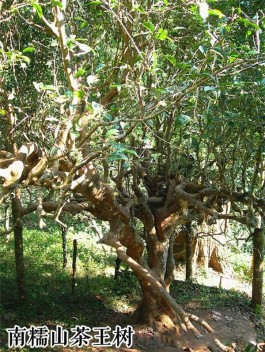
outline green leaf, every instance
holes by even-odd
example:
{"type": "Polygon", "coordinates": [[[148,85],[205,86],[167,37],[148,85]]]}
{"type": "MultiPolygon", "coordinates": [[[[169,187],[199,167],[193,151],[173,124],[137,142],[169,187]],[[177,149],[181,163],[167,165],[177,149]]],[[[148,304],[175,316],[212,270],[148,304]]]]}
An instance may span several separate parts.
{"type": "Polygon", "coordinates": [[[69,39],[68,37],[66,41],[67,47],[71,50],[73,47],[74,42],[75,44],[75,38],[71,37],[69,39]]]}
{"type": "Polygon", "coordinates": [[[129,160],[127,156],[123,152],[119,151],[115,151],[108,157],[108,161],[116,161],[123,160],[127,161],[129,160]]]}
{"type": "Polygon", "coordinates": [[[189,122],[191,118],[187,115],[183,114],[178,116],[177,115],[175,122],[175,126],[184,126],[189,123],[189,122]]]}
{"type": "Polygon", "coordinates": [[[68,90],[65,92],[65,96],[68,98],[73,98],[73,92],[68,90]]]}
{"type": "Polygon", "coordinates": [[[76,41],[77,46],[78,46],[81,51],[81,53],[76,54],[79,55],[83,55],[88,53],[92,51],[94,54],[95,52],[89,45],[76,41]]]}
{"type": "Polygon", "coordinates": [[[152,66],[152,70],[154,71],[156,69],[158,60],[157,59],[157,55],[156,51],[153,51],[152,56],[153,61],[152,66]]]}
{"type": "Polygon", "coordinates": [[[63,8],[62,2],[57,0],[52,0],[52,4],[59,7],[59,8],[63,8]]]}
{"type": "Polygon", "coordinates": [[[189,70],[191,69],[191,65],[187,62],[177,62],[176,61],[175,66],[183,70],[189,70]]]}
{"type": "Polygon", "coordinates": [[[1,109],[0,110],[0,114],[1,116],[6,115],[6,114],[5,110],[1,109]]]}
{"type": "Polygon", "coordinates": [[[81,21],[80,28],[81,29],[85,28],[88,24],[88,22],[84,21],[82,23],[81,21]]]}
{"type": "Polygon", "coordinates": [[[151,33],[154,33],[155,29],[155,27],[152,22],[145,22],[144,21],[143,26],[148,29],[151,33]]]}
{"type": "Polygon", "coordinates": [[[37,2],[33,1],[31,1],[31,4],[40,18],[42,17],[43,13],[42,8],[37,2]]]}
{"type": "Polygon", "coordinates": [[[256,30],[260,30],[260,28],[256,23],[249,20],[245,18],[242,18],[238,19],[238,22],[244,23],[246,27],[249,26],[251,26],[255,28],[256,30]]]}
{"type": "Polygon", "coordinates": [[[134,150],[125,148],[124,150],[123,148],[123,152],[130,155],[135,156],[137,157],[138,155],[134,150]]]}
{"type": "Polygon", "coordinates": [[[192,136],[192,146],[197,149],[198,148],[200,143],[199,144],[198,136],[192,136]]]}
{"type": "Polygon", "coordinates": [[[21,52],[26,53],[31,52],[35,52],[35,48],[33,47],[28,47],[22,50],[24,51],[21,52]]]}
{"type": "Polygon", "coordinates": [[[43,85],[42,89],[45,90],[51,90],[55,91],[58,89],[53,85],[43,85]]]}
{"type": "Polygon", "coordinates": [[[161,40],[162,41],[168,39],[168,30],[160,28],[159,28],[155,36],[155,39],[161,40]]]}
{"type": "Polygon", "coordinates": [[[181,26],[177,26],[173,28],[173,31],[176,32],[180,30],[185,30],[188,28],[181,26]]]}
{"type": "Polygon", "coordinates": [[[215,46],[214,48],[211,48],[211,51],[214,52],[219,55],[223,58],[227,55],[226,54],[222,48],[220,47],[215,46]]]}
{"type": "Polygon", "coordinates": [[[209,9],[208,11],[209,15],[212,15],[220,17],[218,18],[220,19],[226,16],[219,10],[217,9],[209,9]]]}
{"type": "Polygon", "coordinates": [[[75,77],[77,78],[80,77],[84,75],[86,71],[85,69],[80,69],[75,73],[75,77]]]}
{"type": "Polygon", "coordinates": [[[177,62],[175,58],[176,57],[174,57],[171,55],[164,55],[165,59],[166,59],[174,66],[176,66],[177,62]]]}
{"type": "Polygon", "coordinates": [[[113,116],[109,113],[104,113],[103,117],[105,121],[112,121],[113,120],[113,116]]]}
{"type": "Polygon", "coordinates": [[[201,45],[200,44],[199,49],[201,52],[201,53],[206,54],[207,50],[207,48],[205,46],[201,45]]]}
{"type": "Polygon", "coordinates": [[[90,1],[88,4],[88,5],[93,6],[99,5],[102,4],[102,1],[90,1]]]}
{"type": "Polygon", "coordinates": [[[80,21],[80,22],[79,26],[81,30],[82,29],[88,25],[88,22],[84,19],[81,17],[74,17],[74,20],[79,21],[80,21]]]}
{"type": "Polygon", "coordinates": [[[21,58],[21,59],[27,63],[28,65],[30,62],[30,58],[26,56],[22,55],[21,58]]]}
{"type": "Polygon", "coordinates": [[[83,90],[79,90],[75,91],[74,95],[78,98],[81,99],[85,96],[85,91],[83,90]]]}
{"type": "Polygon", "coordinates": [[[246,33],[246,38],[252,35],[252,31],[254,31],[252,29],[248,29],[246,33]]]}
{"type": "Polygon", "coordinates": [[[233,63],[237,58],[238,60],[239,55],[237,54],[231,54],[233,55],[229,56],[229,63],[233,63]]]}
{"type": "MultiPolygon", "coordinates": [[[[163,94],[164,94],[168,91],[166,89],[160,88],[151,87],[150,89],[150,93],[156,97],[157,99],[161,99],[163,94]]],[[[149,122],[150,124],[150,121],[149,122]]]]}
{"type": "Polygon", "coordinates": [[[40,83],[34,82],[33,83],[33,84],[36,90],[39,92],[42,90],[49,90],[56,91],[57,89],[57,87],[53,85],[44,85],[43,82],[38,82],[40,83]]]}
{"type": "Polygon", "coordinates": [[[116,129],[111,129],[106,132],[106,137],[108,138],[115,137],[119,135],[119,131],[116,129]]]}
{"type": "Polygon", "coordinates": [[[156,162],[158,159],[161,155],[161,153],[155,153],[151,154],[151,156],[156,162]]]}
{"type": "Polygon", "coordinates": [[[140,5],[138,4],[133,6],[133,10],[140,13],[145,14],[146,13],[145,9],[140,5]]]}
{"type": "MultiPolygon", "coordinates": [[[[117,142],[113,142],[112,144],[112,148],[116,150],[116,151],[120,151],[123,152],[125,148],[125,144],[123,143],[118,142],[117,144],[117,142]]],[[[116,131],[117,131],[119,126],[117,125],[116,131]]]]}

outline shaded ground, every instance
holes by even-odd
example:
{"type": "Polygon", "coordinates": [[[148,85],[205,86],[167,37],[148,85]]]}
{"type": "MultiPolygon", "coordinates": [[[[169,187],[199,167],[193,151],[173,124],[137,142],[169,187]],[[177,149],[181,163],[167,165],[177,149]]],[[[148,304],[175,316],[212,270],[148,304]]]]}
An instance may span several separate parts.
{"type": "MultiPolygon", "coordinates": [[[[27,299],[22,305],[17,299],[13,245],[12,241],[6,242],[0,239],[0,295],[0,351],[8,351],[6,328],[12,328],[16,324],[22,327],[46,325],[49,329],[54,329],[57,324],[69,330],[77,325],[83,325],[91,327],[122,326],[132,324],[131,315],[140,299],[140,292],[138,283],[129,271],[117,280],[113,280],[115,256],[111,257],[108,252],[104,256],[90,243],[82,247],[80,242],[78,249],[79,257],[75,293],[71,292],[71,260],[65,270],[59,264],[61,260],[61,238],[53,233],[46,232],[42,238],[37,230],[25,234],[25,248],[27,299]]],[[[170,335],[160,335],[156,333],[148,326],[137,326],[133,325],[136,332],[133,345],[131,349],[95,348],[48,348],[44,351],[94,351],[146,352],[209,351],[208,347],[213,346],[213,339],[216,337],[225,344],[237,343],[237,352],[253,352],[257,350],[247,347],[250,341],[261,342],[265,340],[265,328],[264,319],[256,317],[249,308],[249,296],[237,290],[241,288],[233,281],[232,287],[237,288],[229,291],[218,287],[218,278],[214,280],[210,271],[206,282],[193,283],[176,280],[172,284],[171,293],[175,300],[187,310],[206,320],[215,330],[216,334],[209,334],[202,331],[203,336],[199,339],[190,334],[185,333],[178,337],[170,335]],[[208,287],[203,285],[213,282],[217,287],[208,287]]],[[[23,348],[16,351],[23,352],[40,351],[44,349],[23,348]]],[[[176,274],[182,274],[181,269],[176,274]]]]}
{"type": "Polygon", "coordinates": [[[218,338],[223,344],[230,345],[235,342],[238,351],[243,351],[250,341],[256,341],[256,334],[253,323],[247,314],[243,314],[238,308],[233,309],[229,308],[219,308],[217,311],[211,310],[193,309],[189,309],[190,312],[199,316],[211,325],[215,332],[213,335],[202,331],[202,337],[198,338],[191,333],[186,333],[174,338],[171,336],[164,336],[153,338],[151,333],[142,331],[135,339],[135,345],[140,347],[144,351],[161,351],[174,352],[186,350],[187,351],[208,351],[210,350],[206,347],[215,348],[217,352],[219,349],[215,347],[214,338],[218,338]],[[172,348],[174,344],[179,347],[172,348]]]}
{"type": "MultiPolygon", "coordinates": [[[[244,304],[244,299],[240,296],[233,297],[229,291],[214,288],[206,288],[200,285],[182,282],[175,282],[173,286],[173,296],[177,290],[179,296],[183,297],[184,300],[188,298],[182,295],[184,291],[188,296],[191,290],[195,295],[193,300],[183,305],[190,313],[195,314],[209,323],[216,333],[210,334],[204,331],[198,326],[199,330],[203,333],[199,339],[191,333],[184,333],[179,336],[157,334],[151,327],[146,326],[134,325],[135,334],[133,341],[133,345],[130,349],[124,348],[115,349],[111,348],[95,348],[89,347],[80,349],[76,348],[69,348],[41,349],[47,351],[88,351],[95,352],[104,351],[111,352],[115,351],[124,352],[162,352],[168,352],[191,351],[196,352],[221,351],[214,342],[215,338],[219,339],[223,344],[231,346],[232,342],[236,347],[235,351],[241,352],[245,351],[248,352],[257,351],[257,349],[249,347],[258,342],[262,342],[262,338],[264,331],[259,331],[259,337],[257,338],[256,330],[258,322],[244,304]],[[201,308],[203,303],[210,304],[207,300],[207,294],[211,296],[210,299],[216,301],[217,309],[210,308],[206,309],[201,308]],[[219,299],[223,299],[223,303],[230,304],[226,307],[221,307],[219,303],[219,299]],[[242,304],[236,304],[236,299],[240,300],[242,304]],[[217,296],[222,292],[221,297],[217,296]]],[[[131,324],[131,313],[130,309],[127,313],[120,313],[107,308],[102,297],[94,296],[95,303],[92,307],[90,302],[90,309],[84,307],[88,315],[93,316],[96,326],[109,326],[113,327],[117,325],[125,326],[131,324]]],[[[18,322],[19,316],[14,313],[4,315],[2,322],[2,327],[12,326],[18,322]]],[[[44,323],[43,318],[45,318],[45,322],[50,328],[54,328],[54,322],[50,322],[44,317],[39,316],[39,322],[33,323],[39,325],[44,323]]],[[[6,336],[2,335],[2,347],[1,351],[8,351],[3,345],[7,342],[6,336]]],[[[76,319],[76,324],[85,324],[83,320],[81,323],[77,317],[71,317],[76,319]]],[[[78,300],[76,310],[82,309],[78,300]]],[[[33,351],[40,351],[40,349],[30,349],[33,351]]],[[[24,349],[21,351],[29,351],[29,349],[24,349]]]]}

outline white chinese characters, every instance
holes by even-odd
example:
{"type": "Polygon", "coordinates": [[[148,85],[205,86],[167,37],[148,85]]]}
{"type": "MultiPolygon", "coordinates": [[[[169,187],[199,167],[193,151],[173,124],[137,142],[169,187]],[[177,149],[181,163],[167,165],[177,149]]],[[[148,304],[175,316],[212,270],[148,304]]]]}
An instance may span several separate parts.
{"type": "Polygon", "coordinates": [[[6,329],[8,336],[8,348],[22,348],[26,346],[33,348],[45,348],[49,346],[52,348],[59,346],[68,347],[76,347],[81,348],[85,346],[100,347],[114,347],[119,348],[122,344],[129,348],[132,346],[134,332],[133,327],[129,325],[123,328],[118,325],[112,330],[109,326],[103,327],[90,327],[83,325],[78,325],[70,329],[70,332],[58,324],[54,329],[50,329],[46,326],[30,326],[30,328],[22,327],[16,325],[12,328],[6,329]]]}

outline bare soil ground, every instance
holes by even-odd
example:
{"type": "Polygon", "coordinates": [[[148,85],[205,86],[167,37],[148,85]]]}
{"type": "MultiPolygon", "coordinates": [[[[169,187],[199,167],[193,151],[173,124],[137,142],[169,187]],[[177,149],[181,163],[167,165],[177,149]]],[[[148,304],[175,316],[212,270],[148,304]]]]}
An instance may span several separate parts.
{"type": "MultiPolygon", "coordinates": [[[[188,312],[196,315],[208,322],[214,330],[213,335],[201,330],[201,326],[197,326],[203,336],[197,337],[191,332],[185,332],[178,336],[157,334],[151,327],[143,326],[135,326],[134,344],[131,349],[122,348],[118,349],[119,352],[178,352],[182,351],[193,352],[205,352],[209,351],[214,352],[222,351],[222,349],[215,340],[220,341],[223,345],[232,347],[230,351],[243,352],[265,351],[265,338],[257,338],[256,327],[248,311],[237,306],[233,307],[222,307],[215,310],[209,309],[201,309],[199,305],[191,303],[185,307],[188,312]]],[[[201,278],[200,283],[207,286],[214,286],[221,287],[225,289],[236,289],[249,295],[251,294],[251,285],[248,283],[242,283],[242,281],[232,277],[224,277],[210,270],[207,277],[201,278]]],[[[181,276],[181,271],[178,271],[179,279],[183,279],[181,276]]],[[[105,350],[104,349],[91,350],[93,352],[105,350]]],[[[114,349],[105,349],[108,352],[114,351],[114,349]]]]}
{"type": "Polygon", "coordinates": [[[199,338],[192,333],[184,333],[179,336],[173,337],[169,335],[160,336],[150,333],[147,328],[147,331],[142,330],[138,331],[135,337],[135,345],[140,347],[139,351],[147,351],[158,352],[163,350],[165,352],[190,351],[195,351],[199,352],[206,351],[221,350],[216,345],[214,341],[216,338],[221,341],[224,345],[231,345],[233,342],[237,347],[237,351],[244,351],[244,348],[252,341],[256,341],[256,334],[253,323],[248,315],[243,314],[239,309],[223,308],[215,311],[209,310],[196,309],[191,307],[189,311],[197,315],[201,318],[209,323],[216,333],[210,334],[202,330],[202,336],[199,338]]]}
{"type": "MultiPolygon", "coordinates": [[[[197,337],[191,332],[185,332],[178,336],[162,334],[164,335],[159,334],[150,327],[146,326],[134,326],[135,332],[133,346],[130,348],[123,347],[118,349],[108,348],[89,348],[85,351],[98,352],[102,351],[111,352],[117,351],[120,352],[181,352],[185,351],[190,352],[217,352],[222,350],[215,341],[215,339],[219,340],[224,346],[234,346],[230,351],[243,352],[265,351],[265,346],[253,347],[258,343],[255,329],[255,322],[251,320],[248,312],[244,312],[237,308],[218,308],[218,310],[213,310],[199,309],[191,305],[188,311],[197,315],[208,322],[214,330],[214,333],[210,334],[199,328],[203,336],[197,337]]],[[[63,349],[67,352],[74,351],[84,351],[84,349],[63,349]]],[[[124,324],[130,324],[130,317],[124,317],[124,324]]],[[[114,316],[112,321],[108,325],[118,324],[114,316]]]]}

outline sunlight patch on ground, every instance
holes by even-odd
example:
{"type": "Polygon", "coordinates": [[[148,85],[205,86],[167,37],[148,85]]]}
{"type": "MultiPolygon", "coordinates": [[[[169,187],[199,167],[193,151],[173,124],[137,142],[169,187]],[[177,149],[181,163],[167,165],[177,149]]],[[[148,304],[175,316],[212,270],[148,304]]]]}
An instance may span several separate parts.
{"type": "MultiPolygon", "coordinates": [[[[220,274],[216,272],[213,269],[209,268],[207,273],[200,271],[196,273],[196,277],[195,282],[202,285],[211,287],[215,287],[222,288],[228,290],[235,290],[246,293],[250,296],[251,294],[251,284],[245,281],[243,281],[231,276],[227,276],[220,274]]],[[[175,271],[175,279],[178,280],[185,281],[185,266],[179,266],[175,271]]]]}

